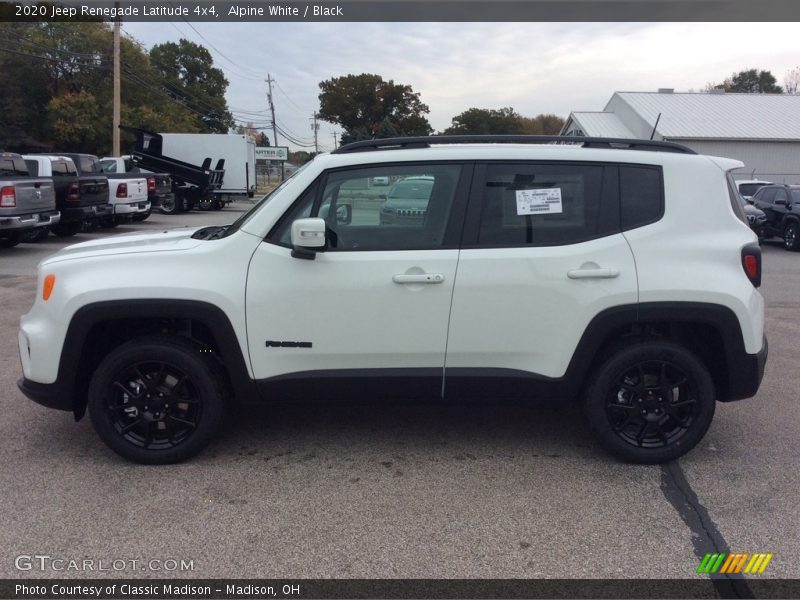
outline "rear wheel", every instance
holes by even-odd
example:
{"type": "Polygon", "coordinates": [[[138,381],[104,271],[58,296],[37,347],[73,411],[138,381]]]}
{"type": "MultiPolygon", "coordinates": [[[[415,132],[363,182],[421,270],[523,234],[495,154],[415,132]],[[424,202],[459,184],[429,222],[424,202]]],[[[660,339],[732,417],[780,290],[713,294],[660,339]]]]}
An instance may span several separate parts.
{"type": "Polygon", "coordinates": [[[181,338],[149,337],[129,342],[112,351],[101,363],[92,376],[88,396],[88,408],[92,422],[101,439],[114,451],[131,461],[147,464],[162,464],[179,462],[197,454],[209,443],[221,424],[225,406],[225,390],[220,367],[209,354],[204,354],[199,346],[181,338]]]}
{"type": "Polygon", "coordinates": [[[149,217],[151,213],[151,208],[148,208],[146,212],[134,214],[132,218],[134,222],[140,222],[144,221],[149,218],[149,217]]]}
{"type": "Polygon", "coordinates": [[[40,241],[44,239],[48,236],[49,232],[49,227],[39,227],[37,228],[23,231],[20,237],[21,241],[31,243],[35,243],[40,241]]]}
{"type": "Polygon", "coordinates": [[[161,204],[159,209],[162,214],[175,214],[178,210],[178,201],[182,202],[182,198],[177,198],[175,194],[170,198],[164,199],[161,204]]]}
{"type": "Polygon", "coordinates": [[[57,237],[69,237],[74,235],[81,231],[83,227],[83,223],[79,221],[73,221],[75,222],[60,223],[57,225],[52,226],[51,230],[57,237]]]}
{"type": "Polygon", "coordinates": [[[618,351],[597,369],[591,378],[583,400],[583,411],[593,432],[603,447],[623,460],[638,463],[659,463],[675,459],[692,449],[704,436],[713,418],[715,407],[715,393],[712,379],[705,365],[692,353],[682,346],[669,342],[654,341],[638,344],[618,351]]]}
{"type": "Polygon", "coordinates": [[[15,231],[10,231],[6,232],[0,232],[0,248],[10,248],[15,246],[19,244],[21,240],[21,236],[19,232],[15,231]]]}
{"type": "Polygon", "coordinates": [[[791,222],[785,226],[783,237],[783,244],[786,249],[794,251],[800,250],[800,226],[795,222],[791,222]]]}

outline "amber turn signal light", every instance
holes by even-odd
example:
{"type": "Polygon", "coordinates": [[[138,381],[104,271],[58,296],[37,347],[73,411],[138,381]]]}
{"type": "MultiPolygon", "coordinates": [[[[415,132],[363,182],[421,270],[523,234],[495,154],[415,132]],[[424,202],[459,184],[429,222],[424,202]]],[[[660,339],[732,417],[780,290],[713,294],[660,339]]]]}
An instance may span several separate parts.
{"type": "Polygon", "coordinates": [[[44,282],[42,294],[44,300],[47,301],[50,297],[54,288],[56,278],[54,274],[50,274],[45,277],[44,282]]]}

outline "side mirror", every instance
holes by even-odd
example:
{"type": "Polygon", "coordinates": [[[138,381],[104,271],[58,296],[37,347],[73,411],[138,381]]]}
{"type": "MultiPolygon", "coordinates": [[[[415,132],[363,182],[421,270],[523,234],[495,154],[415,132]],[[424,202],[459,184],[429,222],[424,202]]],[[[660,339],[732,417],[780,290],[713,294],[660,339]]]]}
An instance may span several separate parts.
{"type": "Polygon", "coordinates": [[[304,218],[293,221],[291,229],[291,242],[293,247],[292,257],[313,260],[317,251],[325,249],[326,243],[326,227],[324,219],[318,218],[304,218]]]}
{"type": "Polygon", "coordinates": [[[336,207],[336,219],[337,223],[344,224],[350,224],[352,220],[352,205],[348,204],[343,204],[336,207]]]}
{"type": "Polygon", "coordinates": [[[781,205],[785,206],[788,204],[786,200],[780,199],[776,200],[775,201],[775,205],[781,205]]]}

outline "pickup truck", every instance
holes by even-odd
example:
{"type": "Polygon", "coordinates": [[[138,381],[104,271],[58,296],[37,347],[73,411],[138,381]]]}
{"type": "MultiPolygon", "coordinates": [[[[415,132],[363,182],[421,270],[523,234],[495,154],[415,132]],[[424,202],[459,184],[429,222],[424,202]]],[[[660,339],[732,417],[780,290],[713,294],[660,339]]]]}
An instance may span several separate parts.
{"type": "Polygon", "coordinates": [[[97,157],[93,155],[85,154],[66,153],[62,155],[72,159],[75,163],[80,174],[86,174],[93,175],[96,179],[105,178],[108,184],[108,203],[112,206],[113,214],[100,218],[100,225],[106,227],[115,227],[121,223],[131,222],[134,215],[142,215],[150,212],[150,204],[147,199],[147,182],[145,177],[141,176],[125,174],[105,174],[97,157]]]}
{"type": "Polygon", "coordinates": [[[7,248],[15,246],[21,241],[23,232],[39,228],[52,226],[59,222],[60,216],[56,208],[54,185],[52,179],[31,176],[24,160],[20,154],[1,152],[0,157],[0,248],[7,248]]]}
{"type": "MultiPolygon", "coordinates": [[[[113,215],[113,209],[108,203],[108,182],[98,182],[93,175],[80,175],[73,160],[65,156],[28,154],[23,157],[31,175],[52,178],[55,190],[56,204],[61,216],[60,222],[48,229],[60,237],[72,236],[80,231],[85,223],[91,226],[96,225],[101,218],[113,215]]],[[[46,237],[48,228],[39,228],[40,234],[27,236],[29,242],[46,237]]]]}
{"type": "MultiPolygon", "coordinates": [[[[170,173],[154,173],[136,166],[130,154],[119,157],[104,157],[99,160],[102,168],[107,175],[124,173],[145,175],[147,182],[148,200],[151,204],[151,209],[173,204],[175,196],[172,190],[172,179],[170,173]]],[[[149,216],[150,210],[144,216],[137,214],[133,216],[133,221],[143,221],[149,216]]]]}

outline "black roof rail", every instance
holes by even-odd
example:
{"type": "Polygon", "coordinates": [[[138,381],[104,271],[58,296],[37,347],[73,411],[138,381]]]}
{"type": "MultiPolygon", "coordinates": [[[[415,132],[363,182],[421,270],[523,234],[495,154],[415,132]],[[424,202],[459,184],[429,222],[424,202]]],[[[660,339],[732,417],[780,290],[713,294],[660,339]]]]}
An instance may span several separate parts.
{"type": "Polygon", "coordinates": [[[331,153],[338,154],[378,150],[389,150],[419,148],[426,148],[432,145],[457,144],[503,143],[526,144],[580,144],[585,148],[610,148],[653,151],[661,151],[688,154],[697,154],[694,150],[677,143],[662,141],[631,139],[571,136],[519,135],[437,135],[433,136],[401,137],[359,141],[344,145],[331,153]]]}

